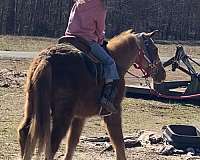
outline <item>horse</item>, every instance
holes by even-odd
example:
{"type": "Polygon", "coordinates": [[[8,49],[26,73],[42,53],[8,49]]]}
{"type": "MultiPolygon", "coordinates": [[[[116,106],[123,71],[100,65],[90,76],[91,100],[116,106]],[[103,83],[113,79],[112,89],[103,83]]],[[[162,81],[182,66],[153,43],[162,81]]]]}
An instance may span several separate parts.
{"type": "MultiPolygon", "coordinates": [[[[85,120],[91,116],[98,115],[101,108],[99,102],[99,98],[103,85],[103,81],[97,84],[95,78],[90,74],[83,58],[78,50],[65,44],[56,44],[41,51],[34,59],[30,66],[27,76],[25,87],[24,117],[18,129],[19,141],[22,159],[27,160],[31,159],[33,153],[36,147],[38,150],[38,156],[40,157],[43,152],[46,160],[52,160],[56,153],[63,138],[67,135],[66,153],[64,159],[67,160],[72,160],[73,154],[78,143],[85,120]]],[[[131,29],[118,34],[108,41],[107,48],[110,54],[116,62],[120,79],[117,84],[117,94],[114,100],[114,104],[117,109],[117,113],[102,117],[111,140],[114,149],[116,153],[116,160],[126,160],[121,120],[122,120],[121,113],[121,103],[123,99],[125,90],[125,81],[124,77],[130,67],[134,64],[143,71],[146,77],[151,76],[155,82],[160,83],[165,80],[166,74],[158,54],[158,49],[151,37],[157,32],[155,31],[148,33],[144,32],[140,33],[136,33],[131,29]]]]}

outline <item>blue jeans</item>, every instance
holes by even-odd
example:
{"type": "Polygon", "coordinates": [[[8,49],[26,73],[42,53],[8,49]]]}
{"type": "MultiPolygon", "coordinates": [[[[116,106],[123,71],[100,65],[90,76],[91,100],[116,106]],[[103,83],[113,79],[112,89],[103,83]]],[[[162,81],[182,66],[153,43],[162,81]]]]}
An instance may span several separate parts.
{"type": "Polygon", "coordinates": [[[119,78],[118,72],[117,69],[115,62],[111,56],[106,52],[104,48],[100,46],[101,45],[96,42],[92,41],[91,43],[90,41],[90,45],[92,53],[100,60],[103,65],[104,71],[104,77],[106,82],[112,81],[114,80],[118,80],[119,78]]]}

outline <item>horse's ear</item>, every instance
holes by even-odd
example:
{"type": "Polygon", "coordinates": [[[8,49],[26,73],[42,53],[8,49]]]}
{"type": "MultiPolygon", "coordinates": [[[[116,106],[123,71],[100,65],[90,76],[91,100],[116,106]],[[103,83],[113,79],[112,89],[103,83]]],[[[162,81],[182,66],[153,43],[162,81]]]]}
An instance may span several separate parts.
{"type": "Polygon", "coordinates": [[[135,32],[134,29],[130,29],[130,33],[134,33],[135,32]]]}
{"type": "Polygon", "coordinates": [[[159,32],[159,30],[155,30],[151,32],[144,35],[150,38],[155,35],[155,34],[159,32]]]}

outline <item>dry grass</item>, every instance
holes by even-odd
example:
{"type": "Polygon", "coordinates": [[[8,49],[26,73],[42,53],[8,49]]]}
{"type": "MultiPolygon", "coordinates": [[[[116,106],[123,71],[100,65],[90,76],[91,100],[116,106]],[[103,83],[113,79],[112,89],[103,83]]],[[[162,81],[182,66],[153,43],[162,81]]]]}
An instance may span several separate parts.
{"type": "MultiPolygon", "coordinates": [[[[157,45],[159,49],[159,53],[161,57],[170,57],[170,58],[175,55],[176,49],[177,44],[175,43],[169,43],[165,44],[157,43],[157,45]]],[[[195,58],[199,59],[200,57],[200,43],[199,45],[195,45],[191,43],[185,43],[187,44],[183,44],[184,48],[184,49],[188,55],[189,55],[193,58],[195,58]]]]}
{"type": "MultiPolygon", "coordinates": [[[[138,133],[142,130],[153,130],[159,132],[164,125],[171,124],[188,124],[200,127],[199,118],[200,120],[200,107],[188,104],[179,104],[170,102],[166,103],[151,100],[133,99],[125,98],[122,105],[123,107],[123,126],[124,134],[127,135],[138,133]]],[[[5,160],[15,160],[19,155],[19,147],[17,139],[17,132],[16,132],[19,122],[22,118],[23,114],[23,109],[24,97],[23,88],[0,88],[0,153],[0,159],[5,160]]],[[[0,36],[0,50],[14,50],[37,51],[56,42],[56,39],[49,39],[26,37],[12,37],[8,36],[4,37],[0,36]]],[[[110,151],[100,156],[100,149],[94,146],[92,147],[85,146],[81,143],[77,148],[74,159],[77,160],[102,160],[106,159],[111,160],[115,159],[114,153],[110,151]]],[[[142,148],[134,148],[132,149],[126,150],[128,158],[128,160],[173,160],[185,160],[185,158],[179,156],[169,157],[160,156],[153,150],[149,150],[142,148]]],[[[97,117],[94,117],[88,120],[83,131],[83,136],[105,136],[105,130],[101,118],[97,117]]],[[[22,60],[5,59],[0,61],[0,69],[6,68],[21,71],[27,70],[31,60],[22,59],[22,60]]],[[[158,44],[161,53],[166,56],[170,57],[174,55],[175,51],[175,44],[170,45],[158,44]]],[[[200,50],[199,46],[186,45],[185,47],[194,54],[197,59],[199,56],[200,50]]],[[[63,144],[58,153],[59,157],[63,157],[64,149],[63,144]]]]}
{"type": "MultiPolygon", "coordinates": [[[[39,51],[43,49],[56,43],[58,39],[54,38],[36,37],[15,36],[11,36],[7,35],[7,36],[0,35],[0,50],[9,51],[39,51]]],[[[183,44],[186,52],[194,58],[199,58],[200,56],[200,43],[192,42],[177,42],[161,41],[157,41],[157,45],[159,49],[160,56],[163,57],[174,56],[176,49],[176,45],[179,44],[183,44]]]]}
{"type": "Polygon", "coordinates": [[[39,51],[43,49],[56,43],[56,39],[50,38],[38,37],[34,37],[16,36],[11,36],[7,35],[9,36],[0,36],[0,50],[9,51],[39,51]]]}
{"type": "MultiPolygon", "coordinates": [[[[190,124],[200,127],[199,123],[200,115],[199,116],[200,108],[197,106],[189,106],[186,104],[172,104],[146,100],[125,98],[123,102],[123,129],[125,135],[134,135],[139,132],[143,130],[151,130],[159,132],[164,125],[171,124],[190,124]]],[[[17,127],[22,117],[23,113],[23,105],[24,95],[22,89],[0,88],[0,115],[1,113],[0,122],[0,159],[5,160],[14,160],[19,154],[19,147],[17,139],[17,127]]],[[[75,156],[75,160],[83,159],[87,159],[92,160],[91,155],[95,156],[97,160],[102,160],[107,157],[110,157],[110,159],[114,160],[114,156],[112,152],[109,152],[101,156],[99,155],[100,149],[94,147],[93,149],[88,146],[84,146],[83,144],[79,144],[75,156]]],[[[101,119],[97,117],[92,118],[88,120],[83,131],[83,136],[105,136],[105,131],[104,126],[101,119]]],[[[131,157],[137,151],[133,151],[127,150],[128,154],[128,157],[131,157]]],[[[60,152],[59,150],[58,155],[62,155],[64,152],[64,146],[62,146],[60,152]]],[[[138,153],[138,158],[145,157],[146,160],[149,158],[138,153]]],[[[169,156],[167,160],[172,160],[169,156]]]]}

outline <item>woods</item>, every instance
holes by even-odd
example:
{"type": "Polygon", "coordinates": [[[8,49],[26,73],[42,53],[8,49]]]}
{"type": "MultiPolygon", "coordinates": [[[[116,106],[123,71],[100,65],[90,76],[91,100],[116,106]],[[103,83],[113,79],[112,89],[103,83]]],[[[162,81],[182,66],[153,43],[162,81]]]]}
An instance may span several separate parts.
{"type": "Polygon", "coordinates": [[[69,4],[68,0],[56,0],[52,1],[48,0],[4,0],[0,2],[0,15],[1,19],[0,24],[0,33],[3,34],[29,35],[40,36],[60,36],[66,26],[68,11],[69,4]]]}
{"type": "MultiPolygon", "coordinates": [[[[200,40],[200,0],[107,0],[108,6],[107,25],[106,29],[107,37],[110,37],[122,31],[130,28],[134,28],[136,32],[147,31],[151,31],[158,28],[160,32],[156,39],[177,40],[200,40]]],[[[55,1],[47,0],[0,0],[0,34],[28,35],[58,37],[64,34],[67,23],[70,8],[72,4],[72,0],[53,0],[55,1]]]]}

